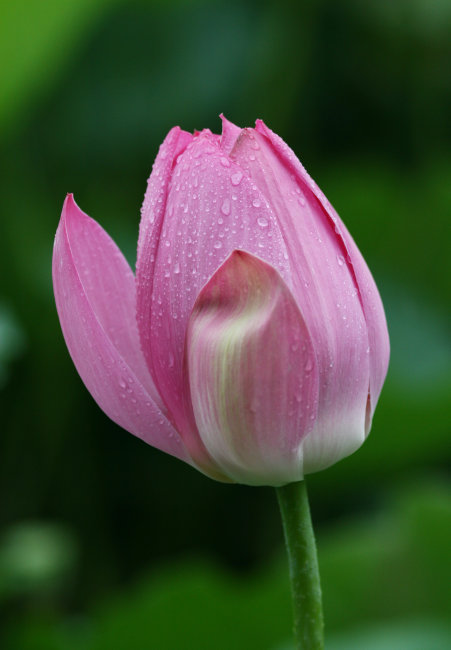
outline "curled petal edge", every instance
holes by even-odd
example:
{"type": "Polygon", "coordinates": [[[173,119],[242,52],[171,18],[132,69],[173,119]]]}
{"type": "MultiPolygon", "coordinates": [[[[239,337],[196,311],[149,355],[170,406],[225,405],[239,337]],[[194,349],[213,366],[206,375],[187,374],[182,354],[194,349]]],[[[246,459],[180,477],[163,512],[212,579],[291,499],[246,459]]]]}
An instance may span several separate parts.
{"type": "Polygon", "coordinates": [[[193,308],[187,329],[186,362],[193,409],[200,437],[211,455],[227,475],[238,482],[253,485],[282,485],[303,479],[302,444],[315,422],[318,399],[318,375],[314,351],[305,323],[294,299],[278,272],[269,264],[242,250],[234,250],[202,290],[193,308]]]}

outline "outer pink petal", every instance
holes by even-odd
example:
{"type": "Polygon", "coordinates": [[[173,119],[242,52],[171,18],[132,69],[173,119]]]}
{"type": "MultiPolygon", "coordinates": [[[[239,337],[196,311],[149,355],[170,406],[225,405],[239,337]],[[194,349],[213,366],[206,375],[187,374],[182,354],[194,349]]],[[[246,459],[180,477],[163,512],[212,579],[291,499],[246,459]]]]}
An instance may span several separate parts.
{"type": "Polygon", "coordinates": [[[207,449],[226,474],[238,482],[255,485],[279,485],[303,479],[302,440],[313,427],[318,399],[318,374],[314,350],[306,327],[295,301],[286,285],[275,269],[256,257],[242,251],[233,251],[202,290],[194,306],[188,326],[186,354],[192,402],[198,430],[207,449]]]}
{"type": "Polygon", "coordinates": [[[304,443],[304,471],[308,473],[322,469],[351,453],[363,442],[365,435],[365,419],[369,382],[368,331],[353,271],[346,261],[346,250],[321,204],[313,193],[311,187],[300,180],[286,159],[267,137],[252,129],[244,129],[239,137],[230,155],[246,171],[266,197],[278,219],[292,262],[292,280],[293,292],[306,323],[316,351],[320,383],[318,414],[315,428],[304,443]]]}
{"type": "Polygon", "coordinates": [[[367,414],[366,433],[369,432],[372,417],[387,373],[390,350],[386,320],[382,302],[377,287],[365,261],[350,234],[336,212],[320,189],[306,171],[294,153],[283,140],[268,128],[261,120],[257,120],[256,129],[270,141],[275,153],[297,177],[299,181],[307,187],[316,198],[330,221],[330,226],[334,231],[345,253],[346,262],[349,266],[357,286],[365,317],[368,333],[370,374],[369,389],[369,410],[367,414]]]}
{"type": "MultiPolygon", "coordinates": [[[[208,138],[199,136],[188,146],[175,165],[169,185],[165,215],[156,251],[150,323],[150,353],[157,387],[176,425],[196,462],[211,462],[196,429],[183,370],[184,347],[187,323],[196,298],[204,285],[234,249],[243,249],[265,260],[277,268],[288,283],[290,278],[287,252],[274,215],[263,196],[238,166],[231,162],[221,149],[208,138]],[[201,461],[203,451],[206,457],[201,461]]],[[[140,321],[148,327],[150,322],[140,321]]]]}
{"type": "MultiPolygon", "coordinates": [[[[159,333],[159,338],[156,342],[157,354],[157,363],[155,363],[155,353],[152,349],[152,324],[157,307],[159,316],[163,313],[161,308],[162,299],[155,305],[155,290],[156,266],[161,239],[166,236],[167,228],[165,221],[171,177],[175,163],[188,144],[194,140],[193,136],[183,131],[178,127],[174,127],[163,142],[153,166],[142,208],[138,248],[136,281],[137,291],[137,319],[142,350],[150,372],[158,388],[165,385],[165,376],[160,377],[161,361],[171,369],[174,365],[174,353],[169,349],[166,338],[159,333]]],[[[221,473],[214,462],[209,456],[192,425],[190,405],[184,401],[186,397],[182,391],[176,394],[177,410],[175,414],[173,410],[174,395],[162,394],[165,405],[169,407],[169,417],[182,436],[199,469],[213,478],[220,480],[227,480],[221,473]]],[[[204,138],[207,143],[212,141],[212,134],[208,130],[204,138]]]]}
{"type": "Polygon", "coordinates": [[[166,207],[169,182],[175,159],[193,138],[193,136],[183,131],[178,127],[174,127],[168,134],[161,146],[153,166],[141,212],[136,269],[137,299],[137,319],[143,352],[150,371],[153,375],[153,369],[150,351],[150,322],[155,260],[166,207]]]}
{"type": "Polygon", "coordinates": [[[149,374],[140,349],[135,316],[135,286],[133,273],[118,248],[101,227],[80,210],[71,195],[67,196],[55,240],[53,260],[53,279],[56,304],[65,340],[72,358],[83,381],[98,404],[110,418],[122,427],[152,445],[185,461],[192,463],[180,438],[160,409],[161,402],[149,374]]]}

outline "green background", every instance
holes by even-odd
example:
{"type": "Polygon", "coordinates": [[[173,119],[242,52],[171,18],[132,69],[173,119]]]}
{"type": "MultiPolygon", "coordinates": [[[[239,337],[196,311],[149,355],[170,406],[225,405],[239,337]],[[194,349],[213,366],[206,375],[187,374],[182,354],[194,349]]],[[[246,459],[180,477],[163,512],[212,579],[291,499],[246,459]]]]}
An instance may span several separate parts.
{"type": "Polygon", "coordinates": [[[80,381],[64,345],[54,305],[51,282],[51,247],[65,193],[73,191],[80,206],[103,225],[134,263],[140,206],[157,147],[174,123],[189,131],[206,127],[220,131],[220,111],[239,125],[252,125],[259,116],[291,145],[343,218],[371,267],[385,304],[392,346],[391,364],[369,440],[355,455],[308,480],[319,550],[329,650],[439,650],[451,647],[449,586],[451,582],[450,375],[451,348],[449,336],[451,172],[451,4],[445,0],[189,1],[34,0],[2,4],[0,11],[0,409],[0,646],[6,650],[230,650],[289,650],[291,617],[288,578],[276,501],[272,489],[219,485],[122,431],[102,414],[80,381]]]}

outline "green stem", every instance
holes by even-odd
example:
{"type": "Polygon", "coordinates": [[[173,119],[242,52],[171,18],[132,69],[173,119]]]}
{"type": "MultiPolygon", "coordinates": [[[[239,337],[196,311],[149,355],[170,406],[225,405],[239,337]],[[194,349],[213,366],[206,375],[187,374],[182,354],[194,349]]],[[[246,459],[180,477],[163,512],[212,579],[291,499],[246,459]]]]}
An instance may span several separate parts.
{"type": "Polygon", "coordinates": [[[322,601],[316,546],[310,514],[306,485],[305,480],[298,483],[292,483],[276,489],[282,518],[285,540],[288,556],[294,615],[294,631],[298,650],[324,650],[324,645],[322,601]]]}

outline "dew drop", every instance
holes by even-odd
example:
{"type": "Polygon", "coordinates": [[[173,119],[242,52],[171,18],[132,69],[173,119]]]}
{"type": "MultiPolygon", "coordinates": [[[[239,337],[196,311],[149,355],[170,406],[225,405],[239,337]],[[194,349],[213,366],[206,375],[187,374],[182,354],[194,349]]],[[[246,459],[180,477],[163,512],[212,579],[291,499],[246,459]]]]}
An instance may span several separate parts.
{"type": "Polygon", "coordinates": [[[255,198],[252,202],[253,207],[257,208],[260,207],[261,203],[259,199],[255,198]]]}
{"type": "Polygon", "coordinates": [[[259,217],[257,220],[258,225],[263,228],[267,227],[268,225],[268,220],[264,217],[259,217]]]}
{"type": "Polygon", "coordinates": [[[222,247],[222,242],[218,241],[217,240],[214,244],[214,248],[217,249],[223,248],[222,247]]]}
{"type": "Polygon", "coordinates": [[[237,172],[231,175],[231,181],[232,185],[236,186],[239,185],[242,179],[243,175],[241,171],[237,171],[237,172]]]}
{"type": "Polygon", "coordinates": [[[344,257],[342,255],[338,254],[337,255],[337,261],[339,265],[339,266],[343,266],[344,262],[344,257]]]}
{"type": "Polygon", "coordinates": [[[226,198],[223,203],[221,207],[221,212],[226,216],[230,214],[230,208],[231,210],[230,201],[228,198],[226,198]]]}
{"type": "Polygon", "coordinates": [[[311,371],[313,366],[312,359],[309,357],[308,357],[304,366],[304,368],[306,372],[310,372],[311,371]]]}

